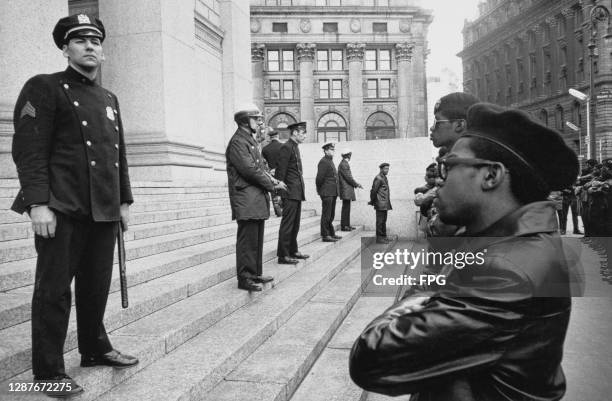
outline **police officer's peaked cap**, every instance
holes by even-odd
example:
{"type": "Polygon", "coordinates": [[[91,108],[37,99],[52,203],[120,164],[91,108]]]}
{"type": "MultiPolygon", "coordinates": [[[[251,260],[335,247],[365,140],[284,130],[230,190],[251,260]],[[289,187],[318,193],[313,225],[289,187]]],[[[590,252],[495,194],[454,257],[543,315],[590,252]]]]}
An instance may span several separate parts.
{"type": "Polygon", "coordinates": [[[345,149],[341,152],[342,157],[343,156],[352,155],[352,150],[348,148],[347,148],[345,149]]]}
{"type": "Polygon", "coordinates": [[[561,190],[571,185],[576,179],[579,169],[578,159],[574,151],[566,145],[563,139],[556,131],[545,126],[535,120],[526,112],[516,109],[507,109],[496,105],[485,103],[478,103],[469,108],[467,116],[467,131],[461,137],[477,137],[496,144],[508,152],[529,170],[537,180],[548,186],[549,190],[561,190]]]}
{"type": "Polygon", "coordinates": [[[333,142],[326,142],[322,147],[323,150],[327,150],[330,149],[334,150],[335,148],[335,143],[333,142]]]}
{"type": "Polygon", "coordinates": [[[270,127],[268,127],[267,135],[271,138],[279,136],[279,132],[270,127]]]}
{"type": "Polygon", "coordinates": [[[438,112],[442,114],[448,119],[465,119],[467,115],[467,110],[474,104],[479,102],[479,99],[470,94],[462,92],[453,92],[439,99],[436,103],[434,109],[434,114],[438,112]]]}
{"type": "Polygon", "coordinates": [[[237,124],[248,123],[248,118],[256,118],[263,117],[263,115],[259,109],[255,104],[250,103],[240,106],[234,115],[234,119],[237,124]]]}
{"type": "Polygon", "coordinates": [[[64,44],[68,43],[71,38],[78,37],[97,37],[103,42],[105,38],[105,27],[99,19],[87,14],[75,14],[63,18],[58,21],[52,33],[54,41],[57,47],[61,49],[64,44]]]}
{"type": "Polygon", "coordinates": [[[379,167],[381,169],[383,169],[385,167],[390,166],[390,164],[386,162],[384,162],[380,164],[379,167]]]}
{"type": "Polygon", "coordinates": [[[306,131],[307,127],[306,122],[299,122],[290,125],[287,127],[291,133],[292,132],[295,130],[300,129],[306,131]]]}

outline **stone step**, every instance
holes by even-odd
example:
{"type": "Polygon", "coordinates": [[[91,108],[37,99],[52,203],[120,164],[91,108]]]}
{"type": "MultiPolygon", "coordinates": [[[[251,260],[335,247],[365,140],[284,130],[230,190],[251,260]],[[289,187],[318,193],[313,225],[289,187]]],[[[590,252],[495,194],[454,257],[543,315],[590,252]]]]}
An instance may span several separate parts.
{"type": "MultiPolygon", "coordinates": [[[[159,209],[156,211],[169,211],[187,209],[224,207],[227,212],[223,220],[224,222],[231,221],[230,207],[229,203],[218,199],[210,199],[212,200],[181,202],[180,204],[176,203],[171,203],[149,204],[145,205],[141,208],[159,209]]],[[[165,233],[168,229],[172,232],[185,231],[182,229],[172,229],[172,227],[186,225],[193,227],[197,227],[197,221],[205,220],[205,217],[188,221],[184,219],[173,221],[169,220],[155,223],[145,223],[147,229],[154,224],[161,234],[155,234],[151,235],[147,234],[132,235],[132,233],[145,229],[142,224],[133,224],[133,218],[130,224],[130,229],[126,234],[126,240],[133,238],[161,235],[165,233]]],[[[29,238],[33,238],[34,236],[29,218],[26,217],[20,221],[8,224],[0,224],[0,242],[29,238]]],[[[136,206],[135,209],[131,209],[132,217],[135,217],[138,212],[136,206]]],[[[151,212],[156,210],[148,210],[139,212],[142,213],[151,212]]],[[[201,227],[206,227],[206,224],[201,227]]]]}
{"type": "MultiPolygon", "coordinates": [[[[224,274],[218,269],[221,263],[212,262],[198,269],[186,270],[158,280],[153,283],[146,283],[134,289],[133,301],[129,309],[121,310],[119,306],[119,294],[111,294],[105,320],[105,324],[115,347],[136,355],[142,361],[138,366],[119,372],[107,367],[89,368],[85,369],[78,367],[78,353],[76,349],[68,352],[65,359],[68,373],[86,388],[86,391],[78,400],[90,400],[167,354],[241,307],[259,299],[267,293],[270,286],[261,295],[236,289],[236,278],[223,281],[218,277],[224,274]],[[138,320],[133,316],[128,316],[130,309],[141,310],[155,308],[148,315],[138,320]],[[173,300],[160,305],[159,296],[153,295],[163,289],[173,300]],[[217,268],[217,272],[213,272],[207,277],[202,277],[202,271],[217,268]],[[215,274],[217,278],[215,283],[208,282],[215,274]],[[142,298],[142,303],[136,300],[142,298]],[[122,312],[126,316],[119,316],[122,312]]],[[[312,254],[311,258],[295,267],[288,267],[267,261],[264,266],[265,273],[274,275],[276,285],[283,283],[290,277],[309,267],[314,262],[333,248],[341,246],[345,241],[334,244],[317,242],[301,246],[303,251],[312,254]]],[[[26,380],[32,376],[30,370],[8,380],[13,381],[26,380]]],[[[72,348],[76,347],[75,334],[72,329],[66,343],[72,343],[72,348]]],[[[142,399],[135,396],[130,396],[122,399],[142,399]]],[[[0,385],[0,389],[8,388],[6,384],[0,385]]],[[[75,328],[72,320],[70,328],[75,328]]],[[[232,260],[225,260],[227,265],[232,260]]]]}
{"type": "MultiPolygon", "coordinates": [[[[209,227],[204,229],[178,233],[164,236],[162,240],[158,238],[145,238],[128,242],[126,244],[126,257],[128,260],[183,247],[192,245],[196,243],[213,239],[216,232],[214,227],[209,227]]],[[[36,252],[31,239],[21,239],[19,240],[0,242],[0,264],[3,263],[36,257],[36,252]]],[[[227,213],[227,207],[205,209],[204,212],[216,215],[227,213]]],[[[185,212],[192,212],[201,213],[201,211],[193,209],[186,209],[185,212]]],[[[165,212],[150,212],[154,214],[159,214],[165,212]]]]}
{"type": "Polygon", "coordinates": [[[142,194],[138,194],[134,196],[135,204],[145,201],[150,201],[165,202],[185,200],[193,200],[216,199],[225,199],[229,201],[229,195],[227,191],[223,192],[216,192],[210,193],[206,192],[186,193],[160,193],[142,194]]]}
{"type": "Polygon", "coordinates": [[[194,193],[215,195],[224,194],[227,196],[228,192],[227,186],[209,186],[187,187],[182,186],[180,187],[133,187],[132,192],[133,196],[155,194],[187,194],[194,193]]]}
{"type": "MultiPolygon", "coordinates": [[[[140,212],[130,214],[130,224],[133,225],[153,223],[158,222],[179,220],[221,214],[229,214],[230,210],[229,206],[213,206],[215,207],[184,209],[178,209],[158,211],[140,212]]],[[[29,216],[25,213],[20,215],[12,211],[0,211],[0,227],[16,223],[30,222],[29,216]]]]}
{"type": "Polygon", "coordinates": [[[361,292],[361,268],[359,255],[350,262],[347,269],[340,273],[317,294],[307,302],[303,308],[293,316],[210,392],[207,397],[214,400],[234,400],[243,399],[253,391],[252,399],[260,401],[284,401],[288,400],[317,359],[358,298],[361,292]],[[258,384],[253,388],[253,382],[258,384]]]}
{"type": "Polygon", "coordinates": [[[163,201],[147,199],[141,199],[133,204],[130,208],[130,212],[133,213],[172,210],[176,210],[202,208],[223,207],[230,211],[229,197],[219,197],[217,198],[195,199],[188,200],[184,199],[171,201],[163,201]]]}
{"type": "MultiPolygon", "coordinates": [[[[348,237],[333,245],[338,248],[331,251],[328,243],[317,242],[307,251],[314,254],[318,249],[325,253],[325,257],[300,269],[283,266],[279,266],[279,273],[293,273],[290,278],[279,282],[274,289],[257,296],[254,301],[244,306],[205,330],[162,358],[154,362],[100,397],[103,401],[132,399],[137,400],[179,400],[202,399],[226,376],[250,355],[296,313],[354,258],[359,255],[361,238],[348,237]]],[[[156,325],[164,319],[157,319],[151,322],[156,325]]],[[[244,399],[255,399],[249,394],[244,399]]]]}
{"type": "Polygon", "coordinates": [[[366,400],[367,394],[362,389],[352,382],[348,369],[349,356],[353,343],[367,324],[391,305],[393,299],[388,297],[376,297],[362,296],[356,303],[317,361],[291,398],[291,401],[349,401],[366,400]]]}
{"type": "MultiPolygon", "coordinates": [[[[173,281],[180,282],[177,277],[187,276],[188,293],[192,294],[214,285],[235,275],[235,254],[231,251],[218,255],[194,253],[194,257],[187,260],[192,263],[186,268],[177,263],[161,264],[158,269],[139,266],[136,272],[131,264],[128,269],[128,286],[137,287],[146,294],[158,296],[150,306],[143,307],[134,300],[130,301],[130,308],[124,310],[120,308],[119,278],[115,268],[105,318],[105,325],[108,331],[129,323],[128,318],[135,320],[151,313],[150,308],[160,308],[171,303],[174,296],[163,287],[174,288],[173,281]],[[150,289],[149,283],[157,284],[162,283],[159,288],[150,289]],[[113,310],[120,314],[121,318],[114,317],[113,310]]],[[[21,296],[20,308],[14,307],[18,300],[12,300],[13,309],[4,313],[13,320],[20,315],[23,322],[0,330],[0,344],[4,344],[0,351],[0,380],[4,379],[27,369],[31,366],[30,349],[30,317],[31,307],[26,303],[31,301],[32,287],[16,290],[10,293],[16,297],[21,296]]],[[[318,227],[313,227],[300,233],[298,240],[301,247],[319,238],[318,227]]],[[[71,321],[65,349],[69,350],[76,346],[76,315],[73,311],[71,321]]],[[[263,257],[265,261],[274,261],[276,257],[276,237],[265,243],[263,257]]]]}
{"type": "MultiPolygon", "coordinates": [[[[146,244],[139,240],[126,243],[126,256],[128,268],[128,279],[130,283],[140,283],[164,275],[172,273],[181,269],[187,267],[229,254],[235,251],[236,223],[229,223],[221,226],[215,226],[205,229],[183,232],[181,236],[175,235],[170,235],[162,237],[165,242],[154,242],[158,238],[147,239],[146,244]],[[155,248],[156,244],[164,244],[165,251],[155,253],[139,258],[133,258],[147,251],[147,246],[155,248]],[[185,244],[184,240],[192,244],[176,248],[172,247],[174,237],[175,242],[185,244]],[[135,250],[130,254],[130,249],[135,250]],[[131,244],[137,244],[136,248],[131,244]]],[[[15,262],[11,262],[0,265],[0,288],[12,294],[16,292],[30,294],[34,277],[36,262],[34,258],[15,262]]],[[[309,211],[301,222],[301,227],[305,236],[310,235],[314,237],[318,235],[316,228],[319,222],[318,218],[309,211]]],[[[24,319],[24,312],[16,314],[14,310],[2,308],[0,312],[0,329],[17,323],[15,319],[24,319]]],[[[269,226],[264,238],[276,244],[280,219],[275,219],[269,226]]],[[[118,290],[119,285],[117,261],[115,253],[115,265],[113,269],[114,279],[111,284],[111,291],[118,290]]]]}

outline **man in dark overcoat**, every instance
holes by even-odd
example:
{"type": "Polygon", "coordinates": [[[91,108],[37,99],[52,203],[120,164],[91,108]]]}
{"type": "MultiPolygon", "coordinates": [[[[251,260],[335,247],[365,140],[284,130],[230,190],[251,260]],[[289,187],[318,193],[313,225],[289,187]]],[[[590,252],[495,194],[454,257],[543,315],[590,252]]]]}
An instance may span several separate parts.
{"type": "Polygon", "coordinates": [[[228,186],[232,215],[232,219],[236,220],[238,225],[236,245],[236,265],[238,288],[250,291],[263,291],[261,284],[272,281],[272,276],[263,276],[263,252],[265,220],[269,218],[269,192],[279,189],[286,189],[284,183],[275,179],[264,170],[264,162],[259,151],[258,144],[254,136],[263,124],[263,115],[255,105],[246,105],[234,114],[234,119],[238,127],[228,144],[226,151],[226,157],[228,180],[228,186]]]}
{"type": "MultiPolygon", "coordinates": [[[[270,170],[270,174],[275,175],[280,155],[280,149],[282,145],[279,139],[279,135],[278,131],[269,128],[268,136],[270,141],[262,150],[262,154],[266,160],[266,161],[270,170]]],[[[278,217],[282,216],[282,200],[279,193],[275,192],[272,196],[273,206],[276,216],[278,217]]]]}
{"type": "Polygon", "coordinates": [[[387,177],[389,170],[389,163],[384,162],[379,165],[379,174],[374,178],[371,191],[370,192],[370,200],[369,204],[373,206],[376,212],[376,243],[389,243],[389,239],[387,238],[386,225],[388,211],[393,209],[390,200],[390,191],[387,177]]]}
{"type": "Polygon", "coordinates": [[[113,255],[119,222],[127,229],[130,205],[133,201],[128,171],[123,130],[117,97],[97,83],[96,79],[104,57],[102,45],[106,32],[102,22],[93,16],[79,14],[60,19],[53,30],[53,40],[69,63],[65,71],[33,77],[26,82],[15,104],[12,155],[16,166],[21,188],[11,208],[18,213],[29,212],[38,256],[32,305],[32,368],[36,381],[64,381],[63,391],[44,391],[51,396],[69,396],[84,390],[65,373],[63,354],[71,307],[71,281],[75,277],[75,290],[78,338],[78,348],[81,355],[81,366],[107,365],[123,368],[138,364],[138,359],[114,350],[106,333],[103,320],[112,275],[113,255]]]}
{"type": "MultiPolygon", "coordinates": [[[[571,301],[569,268],[558,229],[555,205],[545,199],[551,190],[561,190],[575,182],[578,172],[577,156],[556,131],[541,124],[524,111],[478,102],[467,112],[467,130],[439,163],[441,183],[435,202],[444,223],[465,227],[465,236],[455,238],[437,279],[440,285],[435,290],[419,291],[397,303],[367,325],[353,346],[350,358],[350,374],[354,381],[366,390],[393,396],[411,394],[410,401],[442,401],[521,400],[557,401],[562,399],[566,390],[566,382],[562,367],[563,345],[570,317],[571,301]]],[[[411,275],[419,283],[419,275],[411,275]]]]}
{"type": "Polygon", "coordinates": [[[276,170],[276,178],[286,183],[287,187],[286,191],[281,191],[282,202],[283,206],[277,250],[278,263],[283,264],[297,264],[299,259],[307,259],[309,256],[298,251],[297,236],[299,232],[301,215],[301,209],[302,203],[305,199],[305,194],[302,163],[298,144],[305,142],[306,134],[306,122],[300,122],[288,126],[291,135],[288,141],[281,146],[279,161],[276,170]]]}
{"type": "Polygon", "coordinates": [[[322,201],[322,207],[320,229],[321,236],[323,242],[334,242],[342,238],[336,235],[333,224],[335,213],[336,200],[338,195],[338,174],[335,166],[333,162],[333,157],[335,149],[335,144],[331,142],[322,145],[324,155],[318,163],[316,179],[316,185],[317,191],[322,201]]]}
{"type": "Polygon", "coordinates": [[[360,184],[354,180],[349,163],[352,156],[351,150],[347,149],[341,153],[342,159],[338,166],[339,196],[342,201],[341,218],[341,231],[351,231],[356,228],[350,225],[350,216],[351,202],[356,201],[355,188],[362,188],[361,184],[360,184]]]}

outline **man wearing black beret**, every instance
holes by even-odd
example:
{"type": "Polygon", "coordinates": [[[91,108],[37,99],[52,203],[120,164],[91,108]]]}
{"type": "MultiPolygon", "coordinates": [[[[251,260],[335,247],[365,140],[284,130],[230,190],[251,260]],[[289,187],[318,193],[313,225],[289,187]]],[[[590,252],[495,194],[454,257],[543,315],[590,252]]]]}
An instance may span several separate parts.
{"type": "Polygon", "coordinates": [[[417,292],[397,303],[369,324],[354,344],[350,358],[350,372],[354,381],[366,390],[390,395],[413,394],[410,400],[508,400],[561,400],[566,390],[565,378],[561,367],[564,340],[569,320],[571,305],[567,264],[558,230],[555,206],[545,199],[550,191],[563,189],[575,181],[578,173],[577,157],[556,132],[531,119],[528,114],[479,102],[469,109],[467,119],[468,129],[440,162],[440,177],[444,180],[434,201],[444,222],[466,227],[466,234],[458,242],[451,262],[442,267],[445,283],[433,291],[417,292]]]}

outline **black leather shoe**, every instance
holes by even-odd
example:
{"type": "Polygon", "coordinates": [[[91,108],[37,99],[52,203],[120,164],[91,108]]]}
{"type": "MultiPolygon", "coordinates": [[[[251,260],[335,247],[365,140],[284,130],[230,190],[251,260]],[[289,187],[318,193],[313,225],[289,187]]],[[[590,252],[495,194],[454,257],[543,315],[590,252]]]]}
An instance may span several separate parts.
{"type": "Polygon", "coordinates": [[[242,280],[238,280],[238,288],[244,290],[257,292],[263,290],[262,286],[254,281],[253,279],[246,279],[242,280]]]}
{"type": "Polygon", "coordinates": [[[65,374],[46,379],[36,378],[34,380],[41,388],[40,392],[41,392],[52,398],[68,398],[83,392],[83,388],[73,380],[70,376],[65,374]]]}
{"type": "Polygon", "coordinates": [[[579,230],[574,230],[573,233],[574,234],[580,235],[584,233],[579,230]]]}
{"type": "Polygon", "coordinates": [[[298,263],[300,262],[296,259],[291,257],[285,256],[283,257],[279,257],[278,259],[278,263],[281,264],[293,264],[293,265],[298,263]]]}
{"type": "Polygon", "coordinates": [[[275,280],[274,279],[272,276],[268,276],[262,275],[260,276],[255,276],[252,280],[253,282],[258,283],[267,283],[275,280]]]}
{"type": "Polygon", "coordinates": [[[331,237],[337,240],[339,240],[343,237],[342,236],[334,235],[331,237]]]}
{"type": "Polygon", "coordinates": [[[113,350],[105,354],[99,355],[81,355],[81,367],[90,367],[100,365],[110,366],[121,369],[131,367],[139,363],[138,359],[134,357],[120,352],[116,350],[113,350]]]}
{"type": "Polygon", "coordinates": [[[309,258],[310,256],[310,255],[299,253],[301,252],[298,252],[292,255],[292,257],[296,259],[304,259],[304,260],[309,258]]]}
{"type": "Polygon", "coordinates": [[[356,230],[357,228],[353,226],[350,226],[350,230],[356,230]]]}
{"type": "Polygon", "coordinates": [[[346,231],[344,232],[352,231],[352,227],[348,226],[343,226],[342,228],[341,226],[341,231],[346,231]]]}
{"type": "Polygon", "coordinates": [[[322,241],[325,242],[336,242],[339,240],[335,238],[330,236],[326,236],[322,238],[322,241]]]}

